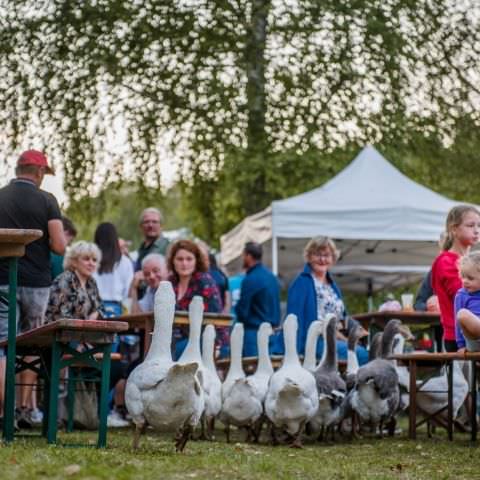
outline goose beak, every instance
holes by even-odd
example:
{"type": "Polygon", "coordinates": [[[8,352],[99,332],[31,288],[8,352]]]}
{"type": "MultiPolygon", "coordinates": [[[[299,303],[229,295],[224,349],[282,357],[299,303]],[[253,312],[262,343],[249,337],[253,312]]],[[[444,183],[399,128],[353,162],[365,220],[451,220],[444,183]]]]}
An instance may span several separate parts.
{"type": "Polygon", "coordinates": [[[406,340],[411,341],[415,340],[415,336],[412,333],[410,329],[407,325],[402,324],[399,328],[399,332],[406,340]]]}

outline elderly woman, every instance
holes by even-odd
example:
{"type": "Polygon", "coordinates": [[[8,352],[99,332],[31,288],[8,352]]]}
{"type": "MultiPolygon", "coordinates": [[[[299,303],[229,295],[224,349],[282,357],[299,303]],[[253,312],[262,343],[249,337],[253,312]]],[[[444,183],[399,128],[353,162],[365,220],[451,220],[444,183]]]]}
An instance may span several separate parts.
{"type": "Polygon", "coordinates": [[[101,301],[98,289],[93,275],[99,264],[101,257],[100,249],[94,244],[84,241],[77,241],[68,249],[64,259],[64,272],[55,279],[50,290],[50,297],[45,317],[48,323],[62,318],[97,319],[101,314],[101,301]]]}
{"type": "MultiPolygon", "coordinates": [[[[304,354],[308,328],[314,320],[325,320],[327,314],[334,314],[342,321],[355,322],[347,316],[347,314],[341,291],[333,279],[329,271],[340,256],[333,240],[327,237],[320,236],[312,239],[308,242],[304,250],[305,264],[303,270],[294,280],[289,287],[287,303],[287,314],[293,313],[297,316],[299,325],[297,341],[297,347],[300,354],[304,354]]],[[[339,332],[337,338],[337,352],[340,359],[347,359],[347,346],[345,337],[339,332]]],[[[357,355],[360,364],[366,363],[369,355],[364,347],[357,347],[357,355]]],[[[317,346],[317,358],[321,358],[324,346],[324,338],[320,336],[317,346]]]]}
{"type": "MultiPolygon", "coordinates": [[[[222,303],[218,288],[208,271],[208,263],[206,258],[200,247],[195,243],[189,240],[181,239],[171,245],[167,262],[168,268],[171,273],[169,279],[173,286],[176,299],[176,310],[188,310],[189,305],[194,296],[198,295],[203,298],[205,312],[211,312],[218,313],[222,311],[222,303]]],[[[176,359],[180,356],[187,343],[187,337],[185,333],[180,330],[176,330],[175,334],[176,340],[176,359]]]]}

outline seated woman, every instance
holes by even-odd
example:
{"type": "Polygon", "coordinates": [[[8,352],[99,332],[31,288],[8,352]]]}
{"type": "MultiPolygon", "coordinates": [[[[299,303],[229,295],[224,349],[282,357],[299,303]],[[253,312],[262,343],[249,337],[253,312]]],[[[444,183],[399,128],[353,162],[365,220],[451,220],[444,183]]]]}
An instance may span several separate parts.
{"type": "Polygon", "coordinates": [[[101,301],[99,293],[93,274],[97,269],[101,256],[100,250],[95,244],[84,241],[77,241],[68,249],[64,259],[64,272],[54,280],[50,290],[50,297],[45,317],[47,323],[63,318],[93,320],[101,317],[101,301]]]}
{"type": "MultiPolygon", "coordinates": [[[[306,262],[302,271],[293,281],[288,289],[287,308],[287,314],[294,313],[298,319],[297,347],[299,354],[304,354],[308,328],[313,321],[325,319],[327,314],[335,314],[340,321],[356,322],[348,317],[340,289],[334,281],[329,271],[339,257],[339,252],[331,238],[319,236],[312,239],[308,242],[304,250],[304,258],[306,262]]],[[[338,331],[337,338],[337,348],[338,358],[346,360],[347,356],[347,347],[346,338],[338,331]]],[[[356,352],[360,365],[368,362],[368,351],[364,348],[358,345],[356,352]]],[[[317,346],[317,359],[321,358],[324,347],[324,338],[320,335],[317,346]]],[[[283,353],[283,340],[281,335],[275,352],[283,353]]]]}
{"type": "MultiPolygon", "coordinates": [[[[204,298],[204,311],[218,313],[222,312],[222,303],[218,288],[208,271],[208,264],[206,259],[199,246],[195,243],[189,240],[181,239],[172,244],[169,249],[167,264],[170,274],[169,280],[171,281],[175,293],[177,310],[188,310],[191,301],[196,294],[204,298]]],[[[174,333],[176,341],[175,358],[178,359],[185,347],[188,340],[188,335],[181,329],[175,329],[174,333]]],[[[217,341],[220,333],[222,332],[217,332],[217,341]]],[[[227,333],[223,331],[223,336],[227,333]]]]}

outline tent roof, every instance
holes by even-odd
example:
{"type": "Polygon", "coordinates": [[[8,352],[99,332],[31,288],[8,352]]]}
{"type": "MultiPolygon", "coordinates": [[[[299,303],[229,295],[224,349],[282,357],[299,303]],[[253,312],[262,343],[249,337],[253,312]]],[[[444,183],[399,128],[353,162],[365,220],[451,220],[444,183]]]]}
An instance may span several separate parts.
{"type": "Polygon", "coordinates": [[[299,195],[272,203],[272,229],[276,237],[291,238],[307,238],[322,234],[337,238],[359,239],[404,240],[417,240],[436,241],[443,228],[446,213],[456,202],[434,192],[410,179],[393,166],[373,147],[367,146],[346,168],[321,187],[299,195]]]}

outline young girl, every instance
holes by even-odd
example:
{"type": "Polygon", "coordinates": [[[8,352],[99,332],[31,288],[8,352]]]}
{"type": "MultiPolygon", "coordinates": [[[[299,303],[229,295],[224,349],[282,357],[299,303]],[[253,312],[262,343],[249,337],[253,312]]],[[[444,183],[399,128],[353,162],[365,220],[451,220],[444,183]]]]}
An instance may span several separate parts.
{"type": "Polygon", "coordinates": [[[480,252],[476,251],[468,254],[461,259],[460,264],[460,273],[463,284],[463,288],[458,291],[455,298],[456,332],[457,345],[459,349],[467,348],[470,351],[480,351],[480,252]]]}
{"type": "Polygon", "coordinates": [[[468,253],[471,246],[479,241],[480,229],[480,213],[475,207],[467,205],[461,205],[452,208],[448,214],[446,221],[446,230],[444,240],[441,246],[442,251],[435,260],[432,266],[432,287],[438,298],[443,330],[443,338],[446,351],[450,352],[457,351],[457,346],[455,332],[454,301],[455,295],[462,285],[458,268],[458,262],[462,256],[468,253]]]}

